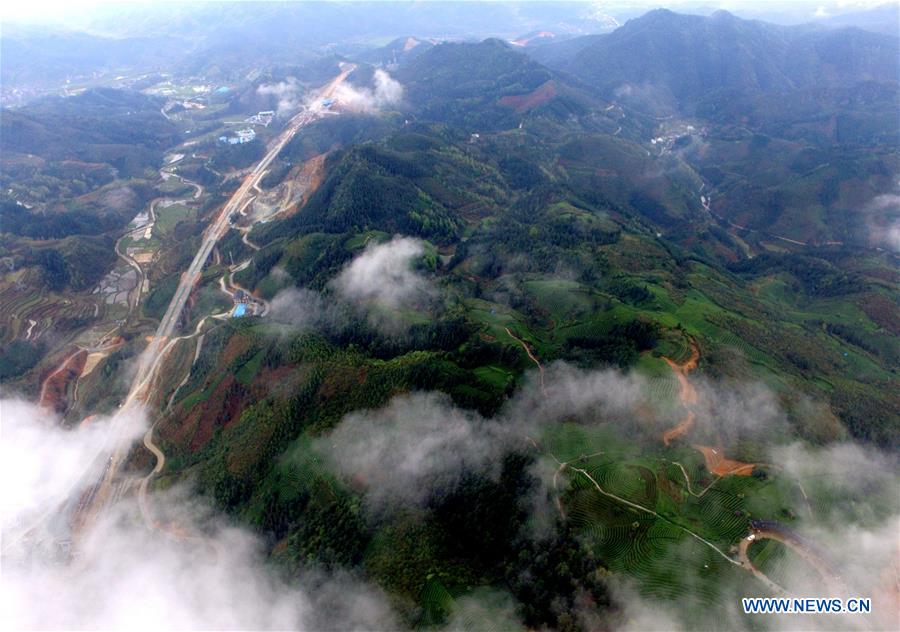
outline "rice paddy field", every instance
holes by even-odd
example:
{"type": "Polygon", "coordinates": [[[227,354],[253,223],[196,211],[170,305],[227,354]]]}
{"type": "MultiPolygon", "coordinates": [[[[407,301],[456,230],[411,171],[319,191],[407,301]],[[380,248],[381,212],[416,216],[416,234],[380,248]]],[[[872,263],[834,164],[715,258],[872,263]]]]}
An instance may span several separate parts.
{"type": "Polygon", "coordinates": [[[10,340],[21,337],[31,340],[36,339],[44,331],[52,327],[74,322],[89,321],[104,313],[104,306],[95,298],[82,295],[64,295],[44,289],[37,290],[27,287],[18,287],[16,283],[0,283],[0,305],[2,309],[0,319],[10,340]]]}

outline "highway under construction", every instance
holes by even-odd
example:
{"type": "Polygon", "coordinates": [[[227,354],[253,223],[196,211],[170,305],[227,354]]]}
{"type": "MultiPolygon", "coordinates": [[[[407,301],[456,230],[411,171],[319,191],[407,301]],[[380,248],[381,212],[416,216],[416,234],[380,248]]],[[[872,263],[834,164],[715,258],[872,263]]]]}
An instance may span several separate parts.
{"type": "Polygon", "coordinates": [[[137,367],[126,398],[113,418],[105,444],[96,456],[85,464],[85,473],[73,482],[72,490],[56,515],[41,517],[41,521],[54,524],[32,524],[21,531],[32,535],[43,528],[57,541],[68,540],[59,527],[61,517],[71,527],[73,540],[79,531],[90,525],[110,502],[122,496],[125,491],[137,487],[143,516],[149,527],[155,526],[147,510],[147,490],[151,478],[163,469],[166,456],[153,441],[155,413],[152,409],[159,376],[173,345],[189,336],[174,337],[189,300],[216,245],[231,230],[231,219],[261,190],[259,185],[270,165],[299,130],[330,112],[323,103],[332,99],[336,90],[356,66],[352,64],[342,64],[341,73],[313,94],[308,106],[292,117],[283,130],[269,146],[265,155],[244,178],[241,184],[219,211],[210,225],[205,229],[201,243],[189,266],[181,275],[178,285],[158,326],[138,360],[137,367]],[[122,476],[122,467],[128,459],[145,424],[149,427],[144,435],[143,446],[157,459],[153,470],[135,486],[135,478],[122,476]]]}

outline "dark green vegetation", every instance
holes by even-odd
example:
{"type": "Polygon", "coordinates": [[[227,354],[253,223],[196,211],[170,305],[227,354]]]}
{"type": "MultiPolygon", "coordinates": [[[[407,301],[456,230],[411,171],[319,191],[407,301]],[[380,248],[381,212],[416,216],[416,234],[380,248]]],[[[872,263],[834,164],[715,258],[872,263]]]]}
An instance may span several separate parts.
{"type": "Polygon", "coordinates": [[[0,349],[0,380],[6,381],[23,374],[36,365],[42,359],[45,349],[41,345],[22,340],[15,340],[0,349]]]}
{"type": "MultiPolygon", "coordinates": [[[[438,46],[417,56],[402,71],[414,123],[383,117],[362,137],[359,117],[319,124],[293,142],[281,160],[302,160],[323,151],[319,139],[326,125],[345,139],[345,147],[329,153],[324,181],[296,216],[256,227],[249,237],[262,247],[235,280],[270,299],[289,286],[312,288],[336,305],[313,332],[298,332],[253,320],[229,323],[206,335],[204,350],[160,430],[171,479],[189,475],[219,505],[269,536],[273,557],[293,569],[307,564],[360,568],[393,596],[409,622],[425,626],[446,620],[456,600],[479,586],[499,587],[516,597],[519,616],[532,627],[578,628],[570,613],[580,598],[603,610],[606,572],[631,577],[645,594],[661,599],[688,599],[695,607],[731,607],[747,573],[725,559],[754,518],[795,521],[804,509],[794,481],[760,468],[755,476],[714,479],[699,453],[680,444],[664,449],[658,433],[634,426],[628,435],[599,418],[549,430],[538,447],[510,451],[495,478],[473,470],[420,505],[383,513],[368,508],[365,482],[336,477],[313,446],[351,411],[384,407],[396,394],[441,390],[459,407],[494,416],[512,395],[528,387],[523,373],[534,366],[515,335],[546,365],[557,359],[586,368],[617,367],[650,377],[650,402],[672,407],[679,388],[659,356],[686,359],[691,339],[700,347],[702,373],[765,383],[789,419],[769,436],[720,427],[718,439],[729,437],[728,457],[752,462],[766,457],[764,442],[795,437],[821,443],[850,436],[894,448],[898,437],[896,289],[892,255],[842,244],[774,247],[771,237],[749,235],[706,213],[698,200],[711,175],[677,153],[647,152],[645,117],[628,121],[583,87],[576,87],[495,40],[480,44],[438,46]],[[365,248],[396,233],[424,239],[426,253],[416,265],[438,291],[431,305],[391,313],[403,326],[387,331],[337,299],[331,279],[365,248]],[[525,503],[539,487],[533,465],[549,456],[572,461],[561,500],[566,516],[535,537],[525,503]],[[604,489],[659,515],[632,510],[599,493],[591,479],[572,468],[582,468],[604,489]],[[827,403],[835,416],[810,410],[808,398],[827,403]],[[686,595],[682,569],[701,582],[686,595]]],[[[740,159],[763,167],[764,140],[751,137],[728,142],[751,148],[740,159]]],[[[876,158],[845,148],[828,148],[864,170],[876,158]]],[[[793,176],[771,168],[771,186],[788,187],[793,176]]],[[[868,183],[873,194],[886,184],[875,178],[868,183]]],[[[726,177],[737,179],[743,167],[730,167],[726,177]]]]}
{"type": "Polygon", "coordinates": [[[799,89],[843,87],[865,81],[896,81],[900,71],[897,37],[850,29],[831,31],[807,27],[784,27],[757,21],[742,20],[726,11],[718,11],[707,17],[674,13],[666,9],[658,9],[629,22],[610,34],[589,36],[536,48],[534,54],[537,59],[579,77],[609,95],[624,85],[649,91],[651,99],[642,105],[661,107],[692,104],[717,92],[741,95],[790,92],[799,89]]]}
{"type": "MultiPolygon", "coordinates": [[[[260,298],[299,297],[284,314],[210,322],[195,361],[196,337],[178,344],[162,379],[156,436],[168,459],[159,485],[190,481],[216,506],[263,535],[272,560],[294,574],[310,567],[357,570],[386,590],[406,622],[426,628],[449,620],[458,601],[492,588],[513,595],[517,615],[530,629],[591,627],[574,613],[589,609],[612,621],[606,576],[629,579],[642,594],[690,609],[733,609],[746,592],[763,594],[766,588],[729,560],[755,518],[802,527],[829,517],[832,506],[856,506],[845,490],[801,489],[770,457],[769,444],[797,440],[823,444],[849,437],[893,451],[900,436],[897,261],[894,252],[875,249],[872,234],[890,215],[871,201],[895,194],[898,126],[886,113],[896,96],[896,40],[868,35],[788,31],[720,15],[701,20],[658,11],[608,37],[571,41],[555,49],[553,63],[582,77],[576,81],[497,41],[429,46],[398,61],[406,100],[379,115],[339,114],[307,127],[286,147],[261,185],[280,187],[300,163],[327,152],[323,177],[297,213],[259,224],[248,235],[255,251],[234,230],[220,242],[183,322],[185,332],[228,302],[216,287],[229,262],[251,261],[233,280],[260,298]],[[618,371],[647,379],[640,406],[626,416],[591,409],[511,442],[485,467],[468,467],[424,492],[422,502],[380,507],[371,500],[382,481],[337,474],[322,452],[331,435],[355,411],[380,409],[402,394],[436,390],[471,416],[514,425],[515,403],[543,397],[534,369],[560,361],[587,371],[618,371]],[[680,421],[679,383],[664,360],[687,361],[694,345],[701,353],[697,373],[724,387],[758,382],[783,414],[767,429],[737,423],[717,408],[715,423],[665,447],[660,434],[680,421]],[[431,292],[415,304],[359,305],[342,296],[335,279],[353,259],[396,234],[420,239],[423,253],[411,263],[431,292]],[[756,464],[753,476],[714,476],[693,443],[723,448],[729,458],[756,464]],[[662,93],[630,98],[616,90],[619,82],[652,83],[662,93]],[[830,63],[834,82],[815,87],[810,77],[830,63]],[[624,75],[600,74],[593,56],[601,54],[624,75]]],[[[40,240],[101,244],[115,225],[95,231],[75,207],[59,218],[25,211],[11,200],[2,207],[8,238],[49,291],[89,287],[87,272],[40,240]]],[[[151,323],[161,317],[197,245],[206,219],[229,192],[214,186],[199,209],[177,206],[159,216],[157,239],[164,240],[140,314],[151,323]]],[[[262,143],[214,150],[209,162],[191,162],[181,172],[213,185],[215,169],[248,166],[260,154],[262,143]]],[[[6,352],[11,374],[28,371],[43,350],[23,341],[6,352]]],[[[750,555],[777,576],[783,554],[770,548],[750,555]]],[[[897,504],[878,489],[876,517],[897,504]]],[[[367,86],[373,68],[362,66],[359,83],[367,86]]],[[[116,371],[121,353],[97,371],[116,371]]],[[[99,259],[99,250],[83,249],[83,260],[99,259]]],[[[111,404],[94,390],[85,401],[111,404]]]]}
{"type": "MultiPolygon", "coordinates": [[[[24,153],[55,162],[72,161],[94,165],[98,163],[108,165],[124,176],[139,176],[146,167],[156,165],[162,158],[162,150],[172,146],[177,139],[175,127],[159,115],[160,101],[139,94],[109,89],[94,89],[73,98],[48,98],[30,105],[26,111],[7,109],[2,114],[2,132],[4,143],[4,162],[11,160],[10,154],[24,153]]],[[[50,165],[58,169],[61,165],[50,165]]]]}
{"type": "Polygon", "coordinates": [[[697,193],[711,198],[711,211],[722,227],[758,249],[765,249],[784,238],[811,244],[839,243],[860,246],[887,246],[883,239],[897,204],[887,209],[875,200],[879,194],[896,191],[896,175],[900,169],[900,126],[896,114],[900,96],[900,45],[896,36],[846,29],[835,31],[805,27],[785,27],[741,19],[722,11],[707,17],[681,15],[657,9],[609,34],[584,37],[533,49],[535,58],[586,81],[614,103],[625,128],[634,117],[649,113],[660,121],[656,151],[682,158],[702,176],[706,187],[697,193]]]}
{"type": "Polygon", "coordinates": [[[159,115],[160,102],[138,94],[100,88],[69,99],[49,98],[36,102],[25,111],[5,109],[2,118],[3,149],[0,206],[0,226],[14,267],[38,266],[46,286],[53,291],[88,289],[102,277],[115,259],[113,241],[135,215],[157,194],[151,182],[165,150],[177,140],[177,129],[159,115]]]}

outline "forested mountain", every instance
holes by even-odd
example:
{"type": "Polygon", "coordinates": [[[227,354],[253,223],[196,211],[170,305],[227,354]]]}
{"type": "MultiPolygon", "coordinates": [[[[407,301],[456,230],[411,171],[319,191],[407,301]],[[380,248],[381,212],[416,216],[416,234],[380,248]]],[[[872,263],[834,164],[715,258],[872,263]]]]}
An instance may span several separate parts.
{"type": "Polygon", "coordinates": [[[38,94],[54,86],[62,87],[68,79],[76,83],[90,82],[103,75],[136,75],[164,69],[220,80],[237,80],[259,64],[292,63],[313,60],[326,50],[358,52],[371,49],[364,43],[370,40],[388,41],[403,33],[424,38],[481,38],[491,36],[511,37],[549,23],[564,31],[583,33],[605,28],[605,22],[581,2],[528,2],[522,5],[508,2],[469,3],[437,2],[424,11],[418,2],[395,2],[387,13],[382,2],[251,2],[168,3],[159,6],[106,3],[90,12],[70,13],[73,23],[84,30],[5,24],[0,49],[4,62],[0,72],[5,96],[20,89],[38,94]]]}
{"type": "MultiPolygon", "coordinates": [[[[741,597],[838,591],[887,599],[895,562],[900,436],[900,367],[898,39],[861,30],[779,26],[718,12],[705,17],[655,10],[607,34],[561,40],[540,34],[603,21],[599,5],[503,5],[411,2],[390,5],[229,3],[171,8],[172,37],[197,29],[196,55],[167,61],[171,73],[148,93],[100,88],[3,110],[0,210],[0,379],[58,414],[75,439],[111,427],[134,412],[134,439],[115,460],[102,451],[84,458],[102,471],[96,487],[90,471],[70,504],[80,532],[54,551],[65,573],[61,594],[121,595],[107,573],[81,589],[82,569],[99,559],[79,538],[97,533],[87,506],[112,523],[99,551],[128,589],[138,584],[176,627],[444,630],[756,629],[767,624],[741,610],[741,597]],[[502,27],[553,43],[475,37],[502,27]],[[220,597],[236,581],[247,599],[220,597]]],[[[166,20],[119,6],[98,27],[119,15],[133,38],[166,29],[166,20]]],[[[75,598],[74,623],[109,623],[75,598]]],[[[23,620],[43,622],[26,599],[23,620]]]]}
{"type": "Polygon", "coordinates": [[[676,105],[692,111],[697,101],[713,91],[726,90],[741,93],[780,93],[809,88],[841,88],[867,81],[896,82],[900,71],[900,40],[895,36],[872,33],[854,29],[827,30],[804,26],[788,27],[740,19],[725,11],[718,11],[707,17],[680,14],[664,9],[658,9],[627,23],[610,34],[587,36],[531,49],[532,56],[550,66],[572,74],[596,87],[606,96],[627,94],[629,90],[643,92],[650,105],[676,105]]]}
{"type": "Polygon", "coordinates": [[[383,47],[370,51],[366,51],[359,56],[365,61],[390,68],[407,61],[432,48],[437,42],[432,39],[422,39],[411,36],[394,39],[383,47]]]}
{"type": "Polygon", "coordinates": [[[49,86],[63,83],[66,79],[115,70],[123,72],[146,72],[166,66],[179,56],[178,50],[187,43],[170,37],[105,37],[82,32],[59,29],[48,30],[39,28],[5,24],[0,46],[3,62],[0,79],[5,86],[49,86]]]}
{"type": "Polygon", "coordinates": [[[87,162],[108,162],[132,174],[146,166],[160,162],[163,150],[170,147],[178,137],[176,127],[161,116],[158,111],[165,101],[129,91],[98,88],[72,98],[50,97],[32,104],[27,109],[4,109],[1,124],[5,152],[33,154],[54,161],[78,159],[87,162]]]}

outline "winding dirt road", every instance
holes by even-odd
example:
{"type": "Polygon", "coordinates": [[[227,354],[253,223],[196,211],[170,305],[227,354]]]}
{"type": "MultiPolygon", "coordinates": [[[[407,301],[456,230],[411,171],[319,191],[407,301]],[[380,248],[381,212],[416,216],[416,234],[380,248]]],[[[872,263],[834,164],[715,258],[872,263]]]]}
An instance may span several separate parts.
{"type": "MultiPolygon", "coordinates": [[[[662,436],[664,444],[668,446],[676,439],[689,435],[695,424],[696,416],[692,408],[698,403],[698,393],[688,377],[689,373],[697,368],[700,356],[697,344],[692,339],[691,344],[691,355],[687,360],[680,364],[667,357],[662,358],[671,368],[679,381],[679,398],[686,409],[686,415],[676,426],[664,432],[662,436]]],[[[715,447],[693,444],[691,446],[702,454],[708,471],[719,477],[732,475],[741,476],[751,476],[756,465],[726,458],[722,446],[715,447]]]]}
{"type": "Polygon", "coordinates": [[[505,331],[509,336],[520,344],[530,359],[538,367],[540,378],[541,392],[546,394],[545,389],[544,368],[538,359],[531,350],[530,346],[521,339],[515,336],[508,327],[504,327],[505,331]]]}
{"type": "Polygon", "coordinates": [[[695,421],[695,414],[690,408],[696,405],[698,398],[696,390],[688,378],[688,374],[698,366],[699,358],[699,349],[694,341],[691,341],[691,354],[688,360],[680,364],[667,357],[662,358],[671,368],[679,381],[679,398],[687,410],[686,416],[674,427],[663,433],[663,443],[667,446],[675,439],[686,435],[693,428],[695,421]]]}
{"type": "Polygon", "coordinates": [[[831,595],[841,595],[846,593],[846,588],[838,575],[815,549],[800,537],[784,526],[770,521],[757,521],[752,523],[750,533],[739,542],[738,549],[738,555],[741,565],[752,573],[777,593],[783,593],[788,591],[767,577],[760,569],[753,564],[749,556],[749,548],[755,542],[767,539],[779,542],[792,550],[809,564],[822,578],[831,595]]]}

